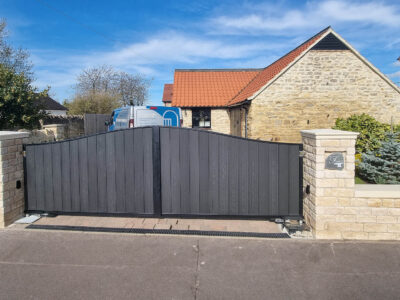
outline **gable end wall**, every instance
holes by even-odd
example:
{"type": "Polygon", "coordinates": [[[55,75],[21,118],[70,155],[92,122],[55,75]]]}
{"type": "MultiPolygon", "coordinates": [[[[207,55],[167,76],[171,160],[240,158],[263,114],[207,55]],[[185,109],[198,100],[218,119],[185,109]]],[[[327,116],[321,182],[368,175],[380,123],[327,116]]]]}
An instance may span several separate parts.
{"type": "Polygon", "coordinates": [[[347,117],[353,114],[368,113],[380,121],[390,123],[393,117],[394,123],[400,123],[400,94],[376,73],[350,51],[346,50],[311,50],[253,100],[252,100],[248,117],[248,133],[250,138],[265,140],[271,140],[289,142],[301,142],[300,129],[331,128],[338,117],[347,117]]]}

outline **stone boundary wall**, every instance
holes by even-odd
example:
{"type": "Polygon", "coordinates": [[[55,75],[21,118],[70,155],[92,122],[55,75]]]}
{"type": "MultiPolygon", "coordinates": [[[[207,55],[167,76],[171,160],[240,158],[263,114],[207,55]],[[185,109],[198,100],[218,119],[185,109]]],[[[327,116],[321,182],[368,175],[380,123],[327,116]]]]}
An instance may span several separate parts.
{"type": "Polygon", "coordinates": [[[74,116],[68,115],[66,116],[48,116],[42,120],[41,124],[44,129],[51,132],[51,134],[55,135],[57,140],[72,138],[84,135],[85,134],[84,127],[84,116],[74,116]]]}
{"type": "Polygon", "coordinates": [[[23,216],[25,207],[24,196],[24,182],[23,159],[23,144],[29,143],[29,133],[23,132],[0,131],[0,164],[1,168],[0,179],[0,228],[7,226],[13,223],[14,221],[23,216]]]}
{"type": "Polygon", "coordinates": [[[355,163],[354,156],[357,133],[326,129],[304,130],[302,134],[305,155],[303,159],[303,169],[304,187],[310,186],[304,194],[303,210],[306,223],[310,226],[313,236],[318,239],[352,239],[375,240],[400,240],[400,185],[355,185],[355,163]],[[327,169],[325,163],[328,156],[334,152],[343,154],[345,167],[341,170],[333,170],[327,169]]]}

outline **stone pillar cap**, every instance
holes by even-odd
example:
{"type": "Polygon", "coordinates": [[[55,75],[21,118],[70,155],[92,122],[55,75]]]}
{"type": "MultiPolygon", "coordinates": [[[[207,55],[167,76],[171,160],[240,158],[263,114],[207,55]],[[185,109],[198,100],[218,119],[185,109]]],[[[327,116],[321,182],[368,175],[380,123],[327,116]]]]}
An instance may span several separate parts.
{"type": "Polygon", "coordinates": [[[42,126],[45,128],[52,127],[65,127],[68,125],[66,124],[47,124],[42,126]]]}
{"type": "Polygon", "coordinates": [[[13,139],[18,138],[26,138],[30,136],[30,134],[29,132],[25,132],[7,131],[0,131],[0,141],[3,140],[13,139]]]}
{"type": "Polygon", "coordinates": [[[358,132],[354,132],[338,130],[330,129],[315,129],[311,130],[300,130],[302,137],[307,137],[317,139],[356,139],[359,134],[358,132]]]}

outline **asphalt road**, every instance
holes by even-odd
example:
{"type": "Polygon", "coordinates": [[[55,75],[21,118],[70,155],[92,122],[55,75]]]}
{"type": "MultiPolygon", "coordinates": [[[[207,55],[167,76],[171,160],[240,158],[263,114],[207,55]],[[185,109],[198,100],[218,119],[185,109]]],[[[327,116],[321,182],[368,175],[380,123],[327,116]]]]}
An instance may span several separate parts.
{"type": "Polygon", "coordinates": [[[21,230],[0,230],[0,299],[208,299],[400,299],[400,243],[382,242],[345,242],[292,240],[220,238],[165,236],[145,236],[129,234],[115,234],[21,230]]]}

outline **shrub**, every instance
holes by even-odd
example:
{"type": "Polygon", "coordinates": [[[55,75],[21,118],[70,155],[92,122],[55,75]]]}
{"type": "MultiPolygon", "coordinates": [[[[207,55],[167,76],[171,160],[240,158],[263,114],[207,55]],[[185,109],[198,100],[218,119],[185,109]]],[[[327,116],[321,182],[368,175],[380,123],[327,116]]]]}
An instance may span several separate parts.
{"type": "Polygon", "coordinates": [[[46,114],[42,108],[41,97],[46,96],[47,92],[46,90],[37,94],[37,90],[31,86],[31,80],[22,73],[20,74],[15,73],[15,71],[0,64],[0,130],[11,129],[19,129],[23,128],[30,129],[39,127],[39,120],[43,118],[46,114]]]}
{"type": "MultiPolygon", "coordinates": [[[[353,115],[346,119],[338,118],[333,129],[337,129],[347,131],[359,132],[360,133],[357,139],[356,144],[356,153],[366,153],[369,151],[374,151],[380,148],[381,142],[386,140],[386,134],[390,132],[391,128],[389,124],[382,123],[378,121],[372,117],[364,113],[360,115],[353,115]]],[[[400,132],[400,124],[394,127],[394,131],[400,132]]]]}
{"type": "Polygon", "coordinates": [[[62,103],[68,108],[68,114],[73,115],[82,115],[86,113],[103,114],[109,114],[120,105],[117,97],[110,94],[104,93],[90,93],[82,95],[78,95],[70,102],[66,102],[62,103]]]}
{"type": "Polygon", "coordinates": [[[382,146],[377,150],[373,152],[371,151],[362,155],[362,162],[358,166],[358,171],[359,176],[371,182],[381,184],[400,184],[400,142],[397,142],[396,135],[391,133],[387,135],[387,140],[382,142],[382,146]]]}

